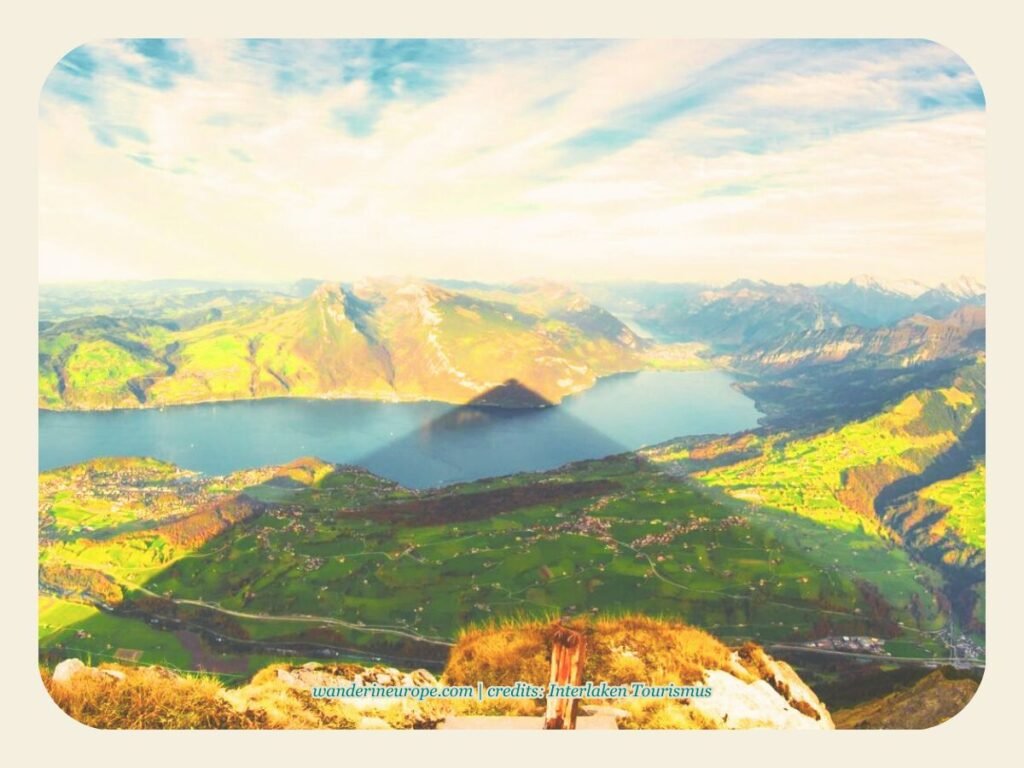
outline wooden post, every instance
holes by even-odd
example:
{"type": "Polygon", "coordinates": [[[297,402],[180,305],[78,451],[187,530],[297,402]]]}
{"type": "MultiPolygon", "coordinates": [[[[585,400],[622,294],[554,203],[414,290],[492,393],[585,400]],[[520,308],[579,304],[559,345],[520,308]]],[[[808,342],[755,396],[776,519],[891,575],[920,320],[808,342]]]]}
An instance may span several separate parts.
{"type": "MultiPolygon", "coordinates": [[[[579,632],[559,626],[554,632],[551,662],[550,683],[580,685],[583,681],[583,676],[586,652],[584,636],[579,632]]],[[[543,729],[575,729],[579,698],[557,698],[548,696],[543,729]]]]}

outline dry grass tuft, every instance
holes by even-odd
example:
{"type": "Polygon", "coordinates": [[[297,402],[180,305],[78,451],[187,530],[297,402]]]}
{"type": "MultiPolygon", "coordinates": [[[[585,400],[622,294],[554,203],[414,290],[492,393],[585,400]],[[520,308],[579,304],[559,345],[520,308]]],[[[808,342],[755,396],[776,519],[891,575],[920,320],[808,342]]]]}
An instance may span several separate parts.
{"type": "MultiPolygon", "coordinates": [[[[755,678],[734,662],[731,650],[709,634],[677,620],[658,619],[643,615],[631,614],[565,621],[564,625],[586,635],[587,657],[583,679],[620,686],[638,681],[657,685],[671,682],[682,685],[702,684],[706,669],[724,669],[748,682],[755,678]]],[[[493,685],[511,685],[518,681],[545,686],[549,680],[551,639],[560,622],[553,618],[545,620],[509,619],[463,630],[451,653],[444,677],[451,684],[475,684],[479,679],[493,685]]],[[[714,721],[679,700],[618,699],[611,703],[630,714],[621,720],[621,727],[651,729],[705,729],[718,727],[714,721]]],[[[543,700],[498,699],[481,702],[458,702],[455,706],[461,714],[512,715],[539,715],[545,710],[543,700]]],[[[609,704],[604,701],[585,701],[584,704],[609,704]]]]}
{"type": "Polygon", "coordinates": [[[221,695],[221,686],[216,679],[201,677],[180,677],[159,667],[133,668],[116,665],[102,665],[101,669],[108,669],[124,675],[123,681],[102,673],[76,675],[70,683],[55,683],[48,670],[41,670],[44,685],[57,705],[72,718],[91,727],[105,729],[248,729],[273,727],[260,712],[235,710],[221,695]]]}
{"type": "MultiPolygon", "coordinates": [[[[625,684],[633,682],[690,684],[701,682],[706,669],[734,669],[730,649],[709,634],[677,620],[664,620],[641,615],[568,620],[564,625],[584,634],[587,639],[587,659],[584,678],[596,682],[605,681],[611,684],[625,684]]],[[[546,685],[549,673],[551,636],[558,624],[556,620],[529,620],[513,619],[464,630],[452,651],[445,673],[446,679],[453,684],[475,684],[479,679],[495,685],[509,685],[522,681],[538,685],[546,685]]]]}
{"type": "MultiPolygon", "coordinates": [[[[56,704],[71,717],[89,726],[104,729],[350,729],[365,727],[372,721],[379,727],[406,729],[431,727],[451,712],[444,701],[384,700],[362,708],[341,700],[313,697],[308,689],[289,685],[278,677],[278,669],[290,669],[289,665],[273,665],[258,672],[250,682],[240,688],[225,689],[215,677],[181,676],[158,667],[131,667],[105,663],[97,668],[86,668],[67,682],[54,682],[50,670],[40,669],[44,684],[56,704]]],[[[352,676],[363,669],[355,665],[335,665],[327,668],[330,673],[352,676]]]]}

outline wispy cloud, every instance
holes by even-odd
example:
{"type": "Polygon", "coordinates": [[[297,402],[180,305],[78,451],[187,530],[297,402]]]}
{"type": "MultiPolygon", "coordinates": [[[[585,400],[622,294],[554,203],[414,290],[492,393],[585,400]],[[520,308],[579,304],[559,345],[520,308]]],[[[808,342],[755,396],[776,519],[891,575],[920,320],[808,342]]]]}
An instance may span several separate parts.
{"type": "Polygon", "coordinates": [[[955,54],[935,44],[915,41],[266,41],[108,41],[74,50],[57,65],[44,88],[40,112],[40,275],[47,280],[176,276],[284,279],[306,275],[347,279],[375,273],[413,273],[494,279],[540,274],[560,278],[728,279],[739,276],[815,280],[873,271],[880,276],[940,279],[983,272],[984,174],[983,96],[971,71],[955,54]]]}

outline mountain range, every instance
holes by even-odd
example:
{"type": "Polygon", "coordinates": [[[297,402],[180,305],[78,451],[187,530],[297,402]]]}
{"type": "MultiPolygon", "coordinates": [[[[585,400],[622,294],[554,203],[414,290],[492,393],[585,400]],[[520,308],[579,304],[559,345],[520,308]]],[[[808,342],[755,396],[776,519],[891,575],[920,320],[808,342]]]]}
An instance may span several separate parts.
{"type": "Polygon", "coordinates": [[[97,315],[40,325],[40,407],[55,409],[107,409],[270,397],[353,397],[382,400],[430,399],[462,404],[514,378],[551,403],[592,385],[599,376],[642,368],[653,345],[642,340],[620,321],[576,292],[546,285],[516,292],[460,292],[422,281],[376,280],[348,286],[322,283],[304,298],[271,293],[258,298],[244,291],[237,301],[219,307],[222,294],[198,297],[192,311],[163,317],[97,315]]]}
{"type": "Polygon", "coordinates": [[[837,363],[856,368],[904,368],[947,358],[967,359],[984,348],[984,288],[970,281],[908,293],[865,278],[819,286],[781,285],[745,280],[720,288],[699,285],[631,283],[570,287],[540,280],[501,285],[457,281],[383,278],[346,284],[306,281],[278,287],[234,286],[188,282],[42,287],[40,303],[39,406],[53,410],[131,408],[267,397],[361,398],[390,401],[427,399],[463,404],[514,379],[551,404],[593,385],[602,376],[649,367],[683,369],[713,365],[771,376],[810,364],[837,363]]]}
{"type": "Polygon", "coordinates": [[[649,283],[590,284],[582,288],[590,297],[616,315],[634,321],[654,336],[665,340],[706,342],[718,353],[753,352],[792,336],[832,330],[852,326],[868,329],[883,327],[917,315],[940,318],[965,305],[984,305],[985,287],[969,278],[929,288],[923,286],[887,285],[870,278],[858,277],[845,282],[806,286],[799,284],[782,285],[752,280],[739,280],[722,287],[692,284],[682,285],[649,283]]]}
{"type": "MultiPolygon", "coordinates": [[[[381,662],[455,673],[460,662],[486,663],[488,679],[525,663],[546,673],[550,661],[530,633],[499,631],[497,622],[553,615],[572,621],[636,612],[706,629],[751,664],[732,682],[702,656],[685,669],[729,688],[729,710],[695,713],[688,707],[636,713],[643,727],[732,727],[754,686],[768,696],[774,724],[827,725],[826,710],[807,712],[761,668],[772,661],[746,644],[752,640],[799,669],[800,684],[820,688],[840,727],[924,727],[952,715],[970,697],[985,654],[985,295],[972,281],[930,289],[858,279],[815,287],[739,281],[728,286],[636,284],[566,286],[542,281],[502,284],[395,279],[268,286],[189,283],[43,288],[41,299],[38,402],[42,408],[96,410],[277,397],[439,400],[460,404],[352,466],[308,457],[216,476],[150,457],[95,458],[39,473],[40,657],[44,665],[116,657],[246,678],[272,664],[239,691],[323,672],[311,660],[381,662]],[[699,366],[723,368],[763,415],[755,428],[731,435],[693,435],[631,452],[600,434],[572,426],[604,458],[419,490],[373,475],[374,455],[416,455],[408,446],[481,419],[514,420],[573,413],[559,401],[618,371],[699,366]],[[949,677],[902,673],[947,658],[962,668],[949,677]]],[[[667,666],[635,645],[640,624],[626,622],[629,632],[592,658],[635,680],[667,666]]],[[[695,636],[656,627],[667,657],[689,659],[695,636]]],[[[121,665],[99,669],[76,664],[82,682],[136,681],[121,665]]],[[[87,697],[68,687],[61,705],[76,713],[87,697]]],[[[632,419],[631,402],[616,400],[609,407],[632,419]]],[[[216,694],[218,712],[233,697],[216,694]]]]}

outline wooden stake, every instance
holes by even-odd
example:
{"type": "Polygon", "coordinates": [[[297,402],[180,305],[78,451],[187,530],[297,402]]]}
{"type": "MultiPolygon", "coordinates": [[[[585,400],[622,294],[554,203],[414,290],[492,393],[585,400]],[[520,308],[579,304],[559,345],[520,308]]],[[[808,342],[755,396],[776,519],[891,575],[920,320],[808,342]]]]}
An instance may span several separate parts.
{"type": "MultiPolygon", "coordinates": [[[[584,636],[579,632],[560,626],[554,631],[551,664],[550,683],[580,685],[583,681],[583,676],[586,652],[584,636]]],[[[548,696],[543,729],[575,729],[579,700],[575,698],[556,698],[548,696]]]]}

